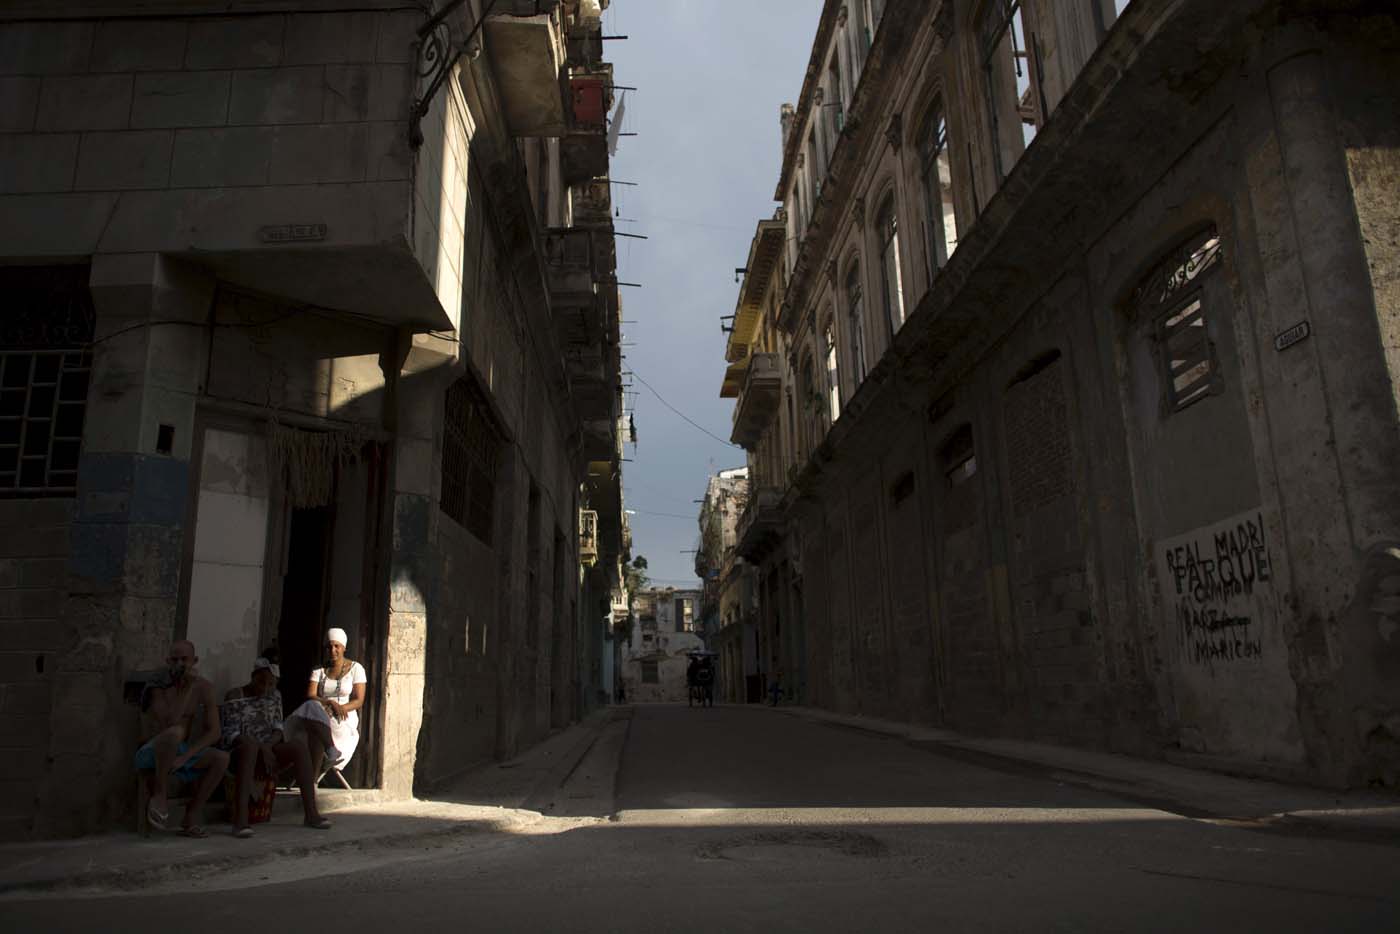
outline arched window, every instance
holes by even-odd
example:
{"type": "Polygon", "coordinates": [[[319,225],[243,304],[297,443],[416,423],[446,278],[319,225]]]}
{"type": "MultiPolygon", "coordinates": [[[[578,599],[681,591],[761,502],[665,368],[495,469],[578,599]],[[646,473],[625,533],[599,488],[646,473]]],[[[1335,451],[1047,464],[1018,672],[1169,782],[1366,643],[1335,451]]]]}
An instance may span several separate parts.
{"type": "Polygon", "coordinates": [[[1020,0],[986,0],[979,24],[984,76],[993,140],[993,156],[998,178],[1004,178],[1036,134],[1041,119],[1037,84],[1033,80],[1034,37],[1027,35],[1024,26],[1020,0]]]}
{"type": "Polygon", "coordinates": [[[931,285],[935,271],[945,265],[957,246],[957,236],[947,139],[947,126],[941,100],[937,100],[929,111],[920,132],[920,161],[925,213],[925,245],[928,280],[931,285]]]}
{"type": "Polygon", "coordinates": [[[841,393],[839,378],[838,357],[835,322],[829,315],[823,331],[823,350],[825,357],[827,409],[830,422],[833,423],[840,417],[841,393]]]}
{"type": "Polygon", "coordinates": [[[880,256],[883,304],[891,334],[898,332],[904,322],[904,310],[902,288],[902,272],[899,253],[898,223],[894,203],[893,192],[886,196],[878,213],[876,224],[880,240],[880,256]]]}
{"type": "Polygon", "coordinates": [[[863,294],[861,283],[859,262],[852,264],[848,272],[845,284],[850,338],[850,350],[852,370],[852,386],[854,391],[865,380],[867,363],[865,357],[863,294]]]}

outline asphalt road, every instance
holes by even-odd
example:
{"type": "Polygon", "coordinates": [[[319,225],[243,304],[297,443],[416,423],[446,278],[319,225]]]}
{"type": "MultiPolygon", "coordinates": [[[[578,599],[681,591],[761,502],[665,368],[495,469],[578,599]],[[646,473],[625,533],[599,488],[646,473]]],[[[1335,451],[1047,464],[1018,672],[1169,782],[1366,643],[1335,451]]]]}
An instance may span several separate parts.
{"type": "Polygon", "coordinates": [[[621,753],[614,814],[576,809],[522,834],[484,835],[458,845],[389,857],[368,852],[335,865],[262,866],[253,877],[168,886],[157,894],[0,902],[0,927],[7,931],[97,930],[243,932],[260,928],[349,931],[773,932],[778,931],[1400,931],[1400,850],[1396,846],[1226,826],[1016,769],[986,767],[888,738],[751,708],[692,710],[682,707],[638,707],[621,753]],[[237,888],[189,891],[212,883],[237,888]]]}

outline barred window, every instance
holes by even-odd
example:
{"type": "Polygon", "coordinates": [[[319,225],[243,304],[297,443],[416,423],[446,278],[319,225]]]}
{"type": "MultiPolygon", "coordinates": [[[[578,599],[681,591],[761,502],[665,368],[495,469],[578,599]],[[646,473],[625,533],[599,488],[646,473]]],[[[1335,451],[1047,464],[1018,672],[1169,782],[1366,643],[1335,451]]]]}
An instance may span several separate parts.
{"type": "Polygon", "coordinates": [[[494,515],[494,501],[501,440],[484,396],[473,381],[462,377],[446,391],[441,472],[441,509],[483,543],[491,544],[494,515]]]}
{"type": "Polygon", "coordinates": [[[1219,368],[1210,336],[1203,287],[1204,275],[1217,266],[1222,250],[1221,241],[1214,228],[1209,228],[1186,241],[1170,254],[1146,277],[1133,298],[1139,314],[1149,316],[1154,323],[1158,363],[1164,387],[1163,410],[1166,415],[1178,412],[1221,389],[1219,368]]]}
{"type": "Polygon", "coordinates": [[[0,318],[0,498],[74,496],[91,366],[95,316],[88,287],[88,266],[76,266],[0,267],[0,289],[5,296],[6,311],[0,318]]]}

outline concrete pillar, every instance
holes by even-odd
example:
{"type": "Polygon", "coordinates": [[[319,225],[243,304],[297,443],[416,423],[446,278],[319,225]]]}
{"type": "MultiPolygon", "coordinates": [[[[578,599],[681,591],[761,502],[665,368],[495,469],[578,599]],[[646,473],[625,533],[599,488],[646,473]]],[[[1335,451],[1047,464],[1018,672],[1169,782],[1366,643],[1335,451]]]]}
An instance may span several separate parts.
{"type": "Polygon", "coordinates": [[[132,759],[138,737],[139,711],[121,700],[124,677],[131,671],[160,667],[179,625],[176,617],[190,472],[189,462],[196,400],[205,370],[206,327],[213,297],[214,281],[191,267],[155,254],[95,257],[89,281],[97,315],[92,379],[88,398],[68,570],[68,600],[64,611],[67,643],[59,654],[51,718],[50,775],[40,802],[36,833],[46,836],[79,834],[99,829],[130,810],[134,787],[132,759]]]}
{"type": "Polygon", "coordinates": [[[401,335],[397,353],[385,361],[385,375],[390,391],[386,416],[394,433],[391,488],[392,546],[389,564],[389,600],[385,648],[382,789],[392,796],[411,797],[424,714],[427,636],[439,569],[435,530],[437,521],[436,490],[438,479],[434,443],[442,411],[442,396],[454,376],[455,344],[427,335],[401,335]]]}
{"type": "MultiPolygon", "coordinates": [[[[1291,539],[1306,542],[1320,527],[1336,549],[1333,562],[1315,562],[1294,554],[1298,597],[1294,608],[1304,632],[1293,668],[1300,687],[1300,718],[1311,756],[1320,773],[1337,783],[1370,780],[1376,754],[1391,761],[1381,769],[1400,769],[1393,750],[1400,737],[1400,692],[1393,675],[1400,667],[1400,649],[1387,638],[1385,613],[1375,614],[1370,607],[1379,579],[1395,574],[1400,558],[1384,559],[1384,550],[1400,541],[1400,497],[1395,496],[1395,465],[1400,458],[1400,430],[1368,266],[1347,170],[1344,143],[1337,129],[1324,53],[1305,46],[1313,37],[1300,35],[1301,48],[1268,70],[1268,86],[1297,249],[1297,259],[1314,346],[1283,351],[1314,366],[1326,408],[1325,442],[1330,470],[1292,470],[1281,481],[1291,539]],[[1330,501],[1341,507],[1322,515],[1306,506],[1330,501]],[[1367,751],[1379,729],[1379,753],[1367,751]]],[[[1264,354],[1275,352],[1262,340],[1264,354]]]]}

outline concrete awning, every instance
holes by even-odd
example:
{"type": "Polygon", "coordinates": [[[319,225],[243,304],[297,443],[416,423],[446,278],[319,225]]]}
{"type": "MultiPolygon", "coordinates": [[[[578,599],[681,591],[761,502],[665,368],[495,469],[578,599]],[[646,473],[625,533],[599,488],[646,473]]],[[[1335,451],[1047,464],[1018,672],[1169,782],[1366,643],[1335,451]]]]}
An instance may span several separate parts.
{"type": "Polygon", "coordinates": [[[561,70],[563,65],[561,44],[554,17],[550,15],[519,16],[508,13],[495,13],[486,20],[483,30],[508,124],[513,135],[520,137],[560,137],[567,131],[561,70]]]}

